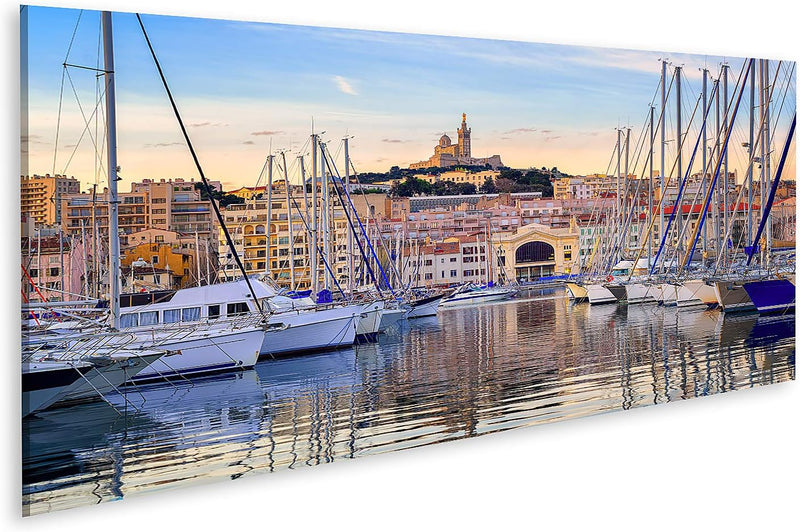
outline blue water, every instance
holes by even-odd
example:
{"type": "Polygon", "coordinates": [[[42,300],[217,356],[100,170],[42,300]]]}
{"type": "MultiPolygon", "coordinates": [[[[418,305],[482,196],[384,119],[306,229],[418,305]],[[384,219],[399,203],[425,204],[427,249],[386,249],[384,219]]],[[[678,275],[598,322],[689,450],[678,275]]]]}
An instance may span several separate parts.
{"type": "Polygon", "coordinates": [[[472,308],[444,310],[435,317],[402,322],[373,344],[301,357],[260,362],[255,369],[236,374],[147,386],[110,398],[121,414],[102,401],[49,410],[23,421],[23,511],[33,514],[106,501],[168,487],[309,466],[592,414],[691,398],[795,379],[794,315],[770,317],[748,315],[725,317],[715,311],[665,309],[654,305],[624,307],[571,305],[558,290],[527,291],[527,298],[472,308]]]}

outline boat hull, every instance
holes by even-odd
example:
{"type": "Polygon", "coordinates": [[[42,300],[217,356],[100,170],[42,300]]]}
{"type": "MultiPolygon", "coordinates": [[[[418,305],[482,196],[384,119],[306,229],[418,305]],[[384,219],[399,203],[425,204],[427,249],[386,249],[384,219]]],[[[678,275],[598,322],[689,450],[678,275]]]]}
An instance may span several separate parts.
{"type": "Polygon", "coordinates": [[[770,279],[744,283],[744,288],[759,313],[774,313],[794,311],[795,307],[795,287],[789,280],[783,279],[770,279]]]}
{"type": "Polygon", "coordinates": [[[567,282],[566,285],[568,297],[576,302],[582,302],[588,300],[588,295],[587,291],[585,287],[579,284],[571,282],[567,282]]]}
{"type": "Polygon", "coordinates": [[[617,299],[612,292],[608,290],[605,286],[598,284],[587,284],[585,287],[587,291],[587,297],[590,303],[594,305],[599,304],[616,303],[617,299]]]}
{"type": "Polygon", "coordinates": [[[732,281],[716,281],[714,284],[714,289],[717,302],[722,311],[727,313],[734,312],[740,312],[754,310],[755,307],[747,292],[744,288],[743,283],[732,281]]]}
{"type": "Polygon", "coordinates": [[[439,295],[412,303],[412,307],[406,315],[406,319],[420,318],[422,317],[435,316],[442,300],[444,296],[443,295],[439,295]]]}
{"type": "Polygon", "coordinates": [[[716,304],[717,300],[713,286],[706,285],[704,281],[695,279],[686,281],[676,287],[676,303],[679,308],[694,307],[707,307],[716,304]]]}
{"type": "Polygon", "coordinates": [[[320,310],[310,313],[289,313],[270,316],[270,321],[282,325],[274,330],[268,330],[264,337],[260,352],[261,357],[273,357],[327,349],[333,349],[349,346],[354,343],[360,314],[356,314],[353,307],[340,307],[340,308],[320,310]]]}
{"type": "Polygon", "coordinates": [[[656,302],[657,288],[653,285],[641,283],[630,283],[625,285],[627,300],[628,304],[647,303],[652,303],[656,302]]]}
{"type": "Polygon", "coordinates": [[[87,364],[74,366],[66,363],[46,361],[42,362],[25,362],[22,366],[22,418],[47,408],[59,400],[74,387],[78,385],[82,376],[92,371],[93,367],[87,364]]]}
{"type": "Polygon", "coordinates": [[[510,299],[517,293],[516,290],[505,290],[486,293],[473,293],[455,294],[443,300],[438,308],[452,308],[466,306],[476,305],[510,299]]]}
{"type": "Polygon", "coordinates": [[[253,367],[257,361],[265,336],[265,327],[258,326],[239,329],[205,329],[195,334],[191,334],[179,339],[157,341],[157,348],[171,351],[130,379],[128,383],[139,383],[148,381],[192,376],[236,370],[253,367]]]}

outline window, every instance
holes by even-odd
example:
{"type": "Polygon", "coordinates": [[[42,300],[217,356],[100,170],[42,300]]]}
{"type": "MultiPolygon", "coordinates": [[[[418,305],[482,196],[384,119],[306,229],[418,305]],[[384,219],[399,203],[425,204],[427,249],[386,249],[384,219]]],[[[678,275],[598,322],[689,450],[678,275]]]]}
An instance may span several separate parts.
{"type": "Polygon", "coordinates": [[[49,275],[52,276],[58,276],[59,274],[59,268],[57,267],[53,268],[50,268],[49,271],[49,275]]]}
{"type": "Polygon", "coordinates": [[[158,322],[158,311],[149,311],[147,312],[143,312],[139,313],[139,321],[142,326],[157,324],[158,322]]]}
{"type": "Polygon", "coordinates": [[[457,258],[453,257],[451,257],[450,260],[451,263],[453,263],[457,261],[457,258]]]}
{"type": "Polygon", "coordinates": [[[200,311],[200,307],[191,307],[187,308],[181,309],[181,321],[187,322],[190,321],[199,321],[201,313],[200,311]]]}
{"type": "Polygon", "coordinates": [[[35,277],[39,277],[39,274],[38,269],[31,269],[29,272],[30,277],[34,278],[35,277]]]}
{"type": "Polygon", "coordinates": [[[159,257],[156,255],[154,255],[153,254],[151,263],[154,265],[159,263],[159,257]]]}
{"type": "Polygon", "coordinates": [[[122,314],[120,317],[120,327],[123,328],[134,327],[138,326],[139,316],[135,312],[131,314],[122,314]]]}
{"type": "Polygon", "coordinates": [[[180,313],[181,313],[180,309],[172,309],[170,310],[165,310],[163,313],[163,323],[175,323],[180,321],[180,313]]]}
{"type": "Polygon", "coordinates": [[[457,273],[457,270],[450,270],[450,277],[456,277],[457,273]]]}
{"type": "Polygon", "coordinates": [[[154,241],[157,243],[163,243],[164,241],[164,236],[162,235],[156,235],[154,241]]]}
{"type": "Polygon", "coordinates": [[[237,303],[231,303],[227,304],[227,315],[229,316],[241,314],[245,314],[249,312],[249,308],[246,302],[241,302],[237,303]]]}

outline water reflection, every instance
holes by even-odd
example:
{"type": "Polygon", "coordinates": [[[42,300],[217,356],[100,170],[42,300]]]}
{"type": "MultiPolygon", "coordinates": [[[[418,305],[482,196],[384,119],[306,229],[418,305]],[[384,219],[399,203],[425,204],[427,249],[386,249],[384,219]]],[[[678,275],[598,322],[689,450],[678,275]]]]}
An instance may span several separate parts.
{"type": "Polygon", "coordinates": [[[440,316],[403,322],[375,344],[303,357],[265,361],[243,374],[140,388],[111,401],[126,415],[120,416],[102,402],[49,411],[23,421],[25,439],[23,471],[25,511],[33,513],[99,502],[161,487],[222,478],[234,479],[257,472],[296,468],[591,414],[695,397],[794,379],[794,316],[765,318],[752,315],[727,317],[712,311],[680,311],[653,305],[621,306],[570,305],[560,293],[532,293],[528,299],[447,311],[440,316]]]}

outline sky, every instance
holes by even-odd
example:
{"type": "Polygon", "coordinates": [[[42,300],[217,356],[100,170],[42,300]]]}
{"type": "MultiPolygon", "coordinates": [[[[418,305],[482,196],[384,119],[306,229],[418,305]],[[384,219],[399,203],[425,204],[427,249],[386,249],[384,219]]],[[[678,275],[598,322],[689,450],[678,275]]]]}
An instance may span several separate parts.
{"type": "MultiPolygon", "coordinates": [[[[142,18],[207,177],[222,181],[226,189],[257,183],[267,154],[285,151],[289,162],[309,152],[307,139],[314,127],[341,161],[342,137],[350,137],[350,153],[357,171],[382,171],[427,159],[443,132],[455,141],[463,112],[472,130],[472,156],[500,155],[505,165],[517,168],[553,166],[570,174],[605,173],[614,150],[617,127],[631,127],[631,142],[635,144],[658,89],[662,57],[684,68],[683,103],[687,118],[700,92],[700,68],[707,67],[715,77],[722,62],[730,64],[731,89],[744,61],[737,58],[573,46],[150,15],[142,18]]],[[[102,66],[99,12],[58,8],[28,7],[28,132],[22,143],[28,174],[65,173],[86,183],[104,182],[104,157],[94,155],[105,150],[94,134],[103,130],[95,112],[96,72],[63,65],[102,66]]],[[[114,43],[117,101],[118,162],[123,183],[149,178],[199,178],[136,20],[132,13],[114,13],[114,43]]],[[[668,107],[667,130],[668,149],[674,150],[674,108],[668,107]]],[[[642,173],[644,159],[636,159],[632,173],[642,173]]],[[[739,155],[731,164],[746,165],[746,155],[739,155]]]]}

